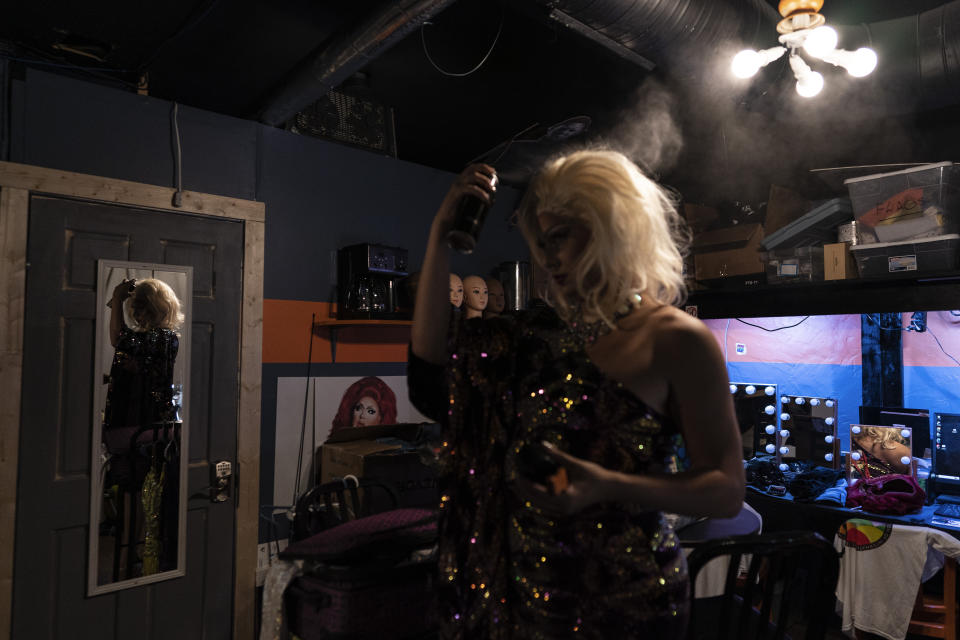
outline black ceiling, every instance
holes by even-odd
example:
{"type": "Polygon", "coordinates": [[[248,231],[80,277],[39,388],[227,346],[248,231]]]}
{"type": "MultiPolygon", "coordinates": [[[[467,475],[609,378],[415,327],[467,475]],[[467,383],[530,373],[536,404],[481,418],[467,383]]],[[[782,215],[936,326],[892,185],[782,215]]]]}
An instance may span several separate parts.
{"type": "MultiPolygon", "coordinates": [[[[651,72],[545,17],[544,5],[534,0],[458,0],[362,67],[343,90],[394,109],[397,157],[452,171],[533,124],[550,125],[575,115],[592,118],[591,135],[614,135],[618,117],[646,78],[660,75],[663,61],[651,72]],[[461,78],[445,74],[466,72],[479,65],[477,70],[461,78]]],[[[0,27],[0,50],[13,59],[40,61],[51,67],[133,90],[145,71],[150,95],[225,114],[253,120],[278,88],[287,82],[297,64],[382,8],[384,3],[371,0],[168,0],[162,3],[106,0],[98,2],[23,2],[5,10],[0,27]]],[[[944,0],[869,0],[827,0],[822,11],[833,24],[859,24],[910,15],[944,4],[944,0]]],[[[776,37],[771,24],[768,42],[758,46],[773,46],[776,37]]],[[[679,110],[688,116],[697,109],[679,110]]]]}

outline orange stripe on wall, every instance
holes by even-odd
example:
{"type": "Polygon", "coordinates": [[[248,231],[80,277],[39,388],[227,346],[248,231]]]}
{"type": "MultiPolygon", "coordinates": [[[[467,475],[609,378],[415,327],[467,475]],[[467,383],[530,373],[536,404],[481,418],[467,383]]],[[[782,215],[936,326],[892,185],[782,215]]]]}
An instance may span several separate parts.
{"type": "MultiPolygon", "coordinates": [[[[264,299],[262,363],[306,363],[310,347],[312,314],[319,320],[335,317],[336,305],[332,303],[274,299],[264,299]]],[[[336,362],[406,362],[410,331],[408,327],[352,327],[338,329],[336,345],[336,362]]],[[[330,335],[328,329],[320,328],[318,335],[313,336],[312,361],[320,363],[332,363],[330,335]]]]}

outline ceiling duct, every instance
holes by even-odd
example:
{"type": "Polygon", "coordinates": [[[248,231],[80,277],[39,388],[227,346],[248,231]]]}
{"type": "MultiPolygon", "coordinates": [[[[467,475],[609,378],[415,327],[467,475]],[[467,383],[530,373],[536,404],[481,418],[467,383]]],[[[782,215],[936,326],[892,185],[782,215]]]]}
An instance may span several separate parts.
{"type": "Polygon", "coordinates": [[[400,41],[454,1],[452,0],[401,0],[385,3],[382,8],[355,29],[340,36],[302,61],[292,75],[268,101],[258,117],[261,122],[274,126],[282,125],[306,106],[316,101],[389,48],[400,41]]]}

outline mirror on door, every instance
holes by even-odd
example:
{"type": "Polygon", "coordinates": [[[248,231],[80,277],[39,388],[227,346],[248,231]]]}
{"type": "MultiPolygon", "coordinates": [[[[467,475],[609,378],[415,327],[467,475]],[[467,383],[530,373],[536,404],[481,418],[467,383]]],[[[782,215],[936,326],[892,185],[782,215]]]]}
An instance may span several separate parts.
{"type": "Polygon", "coordinates": [[[93,431],[89,545],[88,596],[180,576],[185,574],[186,485],[188,429],[187,414],[190,362],[192,267],[99,260],[98,264],[93,431]]]}

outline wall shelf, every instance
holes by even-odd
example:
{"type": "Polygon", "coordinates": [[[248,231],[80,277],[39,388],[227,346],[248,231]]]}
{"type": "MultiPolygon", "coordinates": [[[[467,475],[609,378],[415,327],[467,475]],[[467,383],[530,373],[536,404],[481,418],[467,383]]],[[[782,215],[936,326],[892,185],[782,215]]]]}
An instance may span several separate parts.
{"type": "Polygon", "coordinates": [[[952,273],[937,277],[907,278],[892,280],[868,280],[858,279],[816,282],[801,284],[765,285],[747,289],[708,289],[691,291],[684,307],[697,306],[697,316],[702,319],[718,319],[738,317],[765,317],[815,315],[853,314],[960,309],[960,273],[952,273]]]}
{"type": "Polygon", "coordinates": [[[314,336],[323,337],[323,331],[328,333],[330,344],[331,363],[336,363],[336,351],[338,334],[340,329],[362,327],[373,328],[396,327],[409,327],[413,325],[413,320],[391,319],[324,319],[314,321],[312,329],[314,336]]]}

